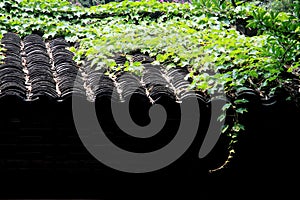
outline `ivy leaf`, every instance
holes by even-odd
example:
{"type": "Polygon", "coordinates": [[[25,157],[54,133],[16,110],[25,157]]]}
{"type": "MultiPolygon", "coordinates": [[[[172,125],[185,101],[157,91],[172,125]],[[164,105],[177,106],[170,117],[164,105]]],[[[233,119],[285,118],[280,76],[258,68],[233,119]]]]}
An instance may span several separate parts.
{"type": "Polygon", "coordinates": [[[65,39],[67,42],[76,42],[79,38],[76,36],[66,36],[65,39]]]}
{"type": "Polygon", "coordinates": [[[133,67],[137,67],[141,66],[141,62],[133,62],[133,67]]]}
{"type": "Polygon", "coordinates": [[[248,71],[248,73],[251,77],[256,78],[258,78],[258,74],[257,71],[253,70],[249,70],[251,71],[248,71]]]}
{"type": "Polygon", "coordinates": [[[236,104],[242,104],[250,102],[249,101],[245,99],[238,99],[233,102],[236,104]]]}
{"type": "Polygon", "coordinates": [[[238,108],[236,111],[236,113],[244,114],[242,113],[247,112],[249,111],[245,108],[238,108]]]}
{"type": "Polygon", "coordinates": [[[226,103],[222,108],[223,111],[225,111],[229,109],[232,105],[231,103],[226,103]]]}
{"type": "Polygon", "coordinates": [[[288,14],[284,12],[279,12],[281,13],[278,13],[277,17],[274,19],[281,22],[287,21],[289,18],[288,14]]]}
{"type": "Polygon", "coordinates": [[[221,134],[222,133],[224,133],[228,130],[229,126],[230,125],[224,125],[222,128],[221,134]]]}
{"type": "Polygon", "coordinates": [[[217,119],[217,121],[221,122],[226,118],[226,114],[221,114],[217,119]]]}
{"type": "Polygon", "coordinates": [[[74,53],[76,52],[76,48],[73,46],[72,46],[68,48],[68,50],[74,53]]]}
{"type": "Polygon", "coordinates": [[[181,59],[178,57],[176,57],[172,60],[176,63],[181,59]]]}
{"type": "Polygon", "coordinates": [[[57,30],[55,29],[53,29],[49,31],[44,34],[43,37],[46,38],[52,37],[53,38],[56,36],[57,32],[57,30]]]}
{"type": "Polygon", "coordinates": [[[241,124],[237,123],[236,122],[232,128],[233,131],[235,132],[239,132],[241,130],[245,130],[245,127],[241,124]]]}

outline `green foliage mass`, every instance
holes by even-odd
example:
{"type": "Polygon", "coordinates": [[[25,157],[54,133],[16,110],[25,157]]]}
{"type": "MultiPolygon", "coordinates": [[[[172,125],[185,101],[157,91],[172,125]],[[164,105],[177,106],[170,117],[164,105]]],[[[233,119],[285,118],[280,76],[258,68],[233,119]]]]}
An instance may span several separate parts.
{"type": "MultiPolygon", "coordinates": [[[[281,7],[275,4],[256,2],[217,0],[195,0],[191,3],[161,3],[155,0],[134,2],[130,1],[114,2],[88,8],[72,5],[67,0],[3,0],[0,4],[0,36],[8,31],[17,33],[23,37],[32,33],[37,33],[43,36],[46,40],[58,37],[63,37],[74,46],[69,49],[76,54],[74,59],[80,66],[84,66],[88,59],[91,63],[91,67],[95,69],[105,69],[107,75],[114,76],[116,72],[125,71],[140,74],[143,68],[140,62],[132,62],[130,58],[134,52],[139,52],[147,55],[155,59],[154,64],[160,64],[167,68],[178,67],[187,67],[190,73],[187,78],[191,79],[191,89],[201,91],[210,96],[223,90],[232,101],[224,106],[224,111],[230,109],[234,111],[233,123],[226,123],[222,131],[230,136],[232,140],[229,152],[234,153],[233,144],[237,141],[238,135],[245,127],[239,123],[239,116],[246,112],[244,105],[248,101],[237,98],[236,92],[249,88],[254,90],[263,97],[273,95],[278,88],[283,88],[292,82],[292,77],[299,77],[296,72],[300,65],[300,1],[289,1],[288,7],[281,7]],[[258,32],[251,37],[241,33],[237,29],[241,20],[245,23],[243,29],[254,30],[258,32]],[[129,60],[123,65],[117,64],[112,58],[116,53],[125,55],[129,60]]],[[[4,53],[3,49],[0,49],[0,59],[4,53]]],[[[225,120],[225,115],[219,117],[219,120],[225,120]]]]}

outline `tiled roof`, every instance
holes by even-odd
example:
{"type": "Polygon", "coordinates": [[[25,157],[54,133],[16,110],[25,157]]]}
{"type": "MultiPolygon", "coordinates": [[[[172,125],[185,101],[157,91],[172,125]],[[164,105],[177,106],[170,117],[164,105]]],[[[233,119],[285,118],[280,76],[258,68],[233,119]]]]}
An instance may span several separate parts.
{"type": "Polygon", "coordinates": [[[64,48],[69,45],[64,40],[60,39],[53,40],[49,43],[45,43],[41,37],[37,35],[30,35],[21,40],[18,35],[11,33],[6,33],[1,42],[6,50],[4,64],[0,66],[0,73],[1,87],[0,85],[1,96],[6,95],[16,95],[25,100],[33,100],[41,96],[46,96],[57,99],[62,98],[71,93],[84,93],[83,84],[75,84],[82,86],[78,88],[73,87],[73,83],[78,72],[77,64],[72,60],[73,54],[64,48]]]}
{"type": "MultiPolygon", "coordinates": [[[[149,64],[154,60],[147,56],[139,54],[133,55],[133,60],[141,62],[145,68],[141,76],[134,76],[127,73],[123,73],[111,78],[99,70],[93,70],[88,67],[78,67],[73,60],[73,54],[65,48],[70,45],[63,39],[59,38],[46,42],[38,35],[32,34],[22,39],[14,33],[6,33],[1,42],[6,49],[5,56],[0,69],[0,174],[7,174],[27,173],[31,172],[35,176],[36,171],[51,173],[57,172],[92,173],[104,174],[111,171],[106,168],[87,151],[81,141],[74,125],[72,114],[71,94],[82,97],[90,105],[95,103],[98,120],[101,126],[110,139],[125,149],[144,152],[158,149],[172,140],[178,126],[178,120],[180,119],[178,102],[183,99],[188,98],[191,94],[187,89],[189,83],[183,80],[187,73],[184,69],[177,69],[167,70],[160,66],[149,64]],[[168,118],[164,128],[156,135],[146,140],[131,137],[120,130],[111,115],[110,104],[111,99],[118,102],[124,102],[128,100],[133,97],[133,108],[129,110],[133,120],[140,125],[147,125],[149,121],[148,111],[152,103],[156,102],[164,105],[168,114],[168,118]]],[[[126,58],[118,54],[115,58],[117,63],[124,63],[126,58]]]]}
{"type": "MultiPolygon", "coordinates": [[[[100,70],[93,70],[88,66],[79,68],[73,59],[74,54],[65,48],[70,46],[64,39],[60,38],[45,42],[41,36],[35,34],[29,35],[22,39],[16,33],[6,33],[2,39],[1,43],[6,50],[3,62],[0,66],[0,99],[9,96],[14,96],[26,101],[32,101],[43,98],[58,101],[62,101],[68,98],[73,94],[80,96],[92,102],[97,98],[108,97],[116,101],[122,101],[127,100],[132,94],[139,95],[140,98],[152,103],[163,97],[167,97],[169,101],[179,102],[192,94],[188,87],[189,83],[184,80],[189,70],[182,68],[177,68],[168,70],[164,67],[157,65],[151,65],[154,59],[148,56],[137,53],[132,56],[132,60],[141,62],[144,68],[141,76],[135,76],[126,72],[119,73],[114,79],[106,75],[100,70]]],[[[251,88],[240,92],[236,92],[235,96],[242,96],[249,99],[264,105],[269,105],[276,102],[276,98],[272,97],[263,97],[251,88]]],[[[298,88],[299,81],[293,78],[292,86],[286,88],[292,88],[294,95],[299,96],[298,88]]],[[[205,104],[211,100],[204,93],[196,92],[197,98],[205,104]]],[[[114,58],[117,64],[124,64],[127,58],[123,55],[117,54],[114,58]]]]}
{"type": "MultiPolygon", "coordinates": [[[[96,97],[109,96],[118,101],[122,101],[134,93],[143,96],[152,102],[164,95],[178,101],[189,96],[188,86],[188,82],[184,81],[187,71],[179,69],[166,70],[159,66],[155,66],[150,64],[154,59],[144,55],[139,54],[133,55],[133,61],[138,61],[142,63],[145,68],[141,77],[131,75],[124,73],[113,79],[107,76],[101,70],[90,70],[88,67],[84,68],[79,68],[73,60],[73,54],[65,48],[70,45],[63,39],[59,38],[46,42],[38,35],[33,34],[26,37],[22,40],[19,36],[13,33],[6,33],[1,42],[7,50],[5,54],[4,64],[0,65],[0,97],[11,95],[17,96],[27,101],[31,101],[41,97],[45,97],[57,100],[63,100],[72,94],[84,96],[90,101],[94,101],[96,97]],[[114,89],[116,89],[116,93],[112,94],[114,89]]],[[[118,64],[125,62],[125,56],[118,55],[114,58],[118,64]]]]}

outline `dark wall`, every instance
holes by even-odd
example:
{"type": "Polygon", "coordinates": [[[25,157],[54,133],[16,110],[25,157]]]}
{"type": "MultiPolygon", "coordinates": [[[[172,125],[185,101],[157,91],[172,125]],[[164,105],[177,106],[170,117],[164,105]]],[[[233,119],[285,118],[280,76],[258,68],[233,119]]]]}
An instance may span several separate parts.
{"type": "MultiPolygon", "coordinates": [[[[3,186],[1,192],[1,196],[18,197],[38,197],[42,195],[49,197],[96,197],[103,196],[136,195],[140,192],[130,193],[131,189],[143,192],[154,191],[150,194],[155,195],[158,191],[168,193],[189,191],[201,195],[205,194],[210,190],[219,190],[234,187],[247,190],[251,187],[252,194],[269,191],[263,189],[265,184],[275,187],[289,186],[292,179],[298,177],[297,166],[299,147],[297,140],[299,117],[299,109],[294,104],[283,101],[268,105],[256,104],[249,104],[249,112],[241,119],[247,130],[241,134],[240,141],[236,148],[236,155],[228,167],[212,174],[208,174],[208,169],[214,168],[222,164],[227,155],[227,139],[222,137],[214,149],[206,158],[199,160],[197,154],[207,127],[209,112],[209,107],[200,102],[203,116],[197,138],[187,152],[177,161],[166,168],[153,173],[143,174],[131,174],[123,173],[110,169],[99,162],[89,154],[80,141],[73,123],[71,110],[70,101],[58,102],[39,101],[33,102],[23,102],[13,98],[1,98],[0,103],[1,110],[0,119],[1,126],[0,139],[0,173],[3,186]],[[115,190],[122,191],[122,193],[115,192],[115,190]],[[179,190],[174,191],[177,186],[179,190]],[[251,183],[255,183],[254,188],[251,183]],[[216,183],[220,184],[217,188],[216,183]]],[[[108,135],[111,134],[117,144],[131,146],[135,143],[131,140],[120,140],[119,132],[108,116],[106,120],[101,122],[108,135]]],[[[167,128],[160,138],[161,142],[170,140],[170,132],[176,130],[176,118],[168,121],[167,128]]],[[[157,140],[152,140],[141,145],[137,142],[133,150],[138,151],[144,148],[157,145],[157,140]]],[[[103,108],[107,106],[103,101],[95,107],[101,115],[110,116],[109,110],[103,108]]]]}

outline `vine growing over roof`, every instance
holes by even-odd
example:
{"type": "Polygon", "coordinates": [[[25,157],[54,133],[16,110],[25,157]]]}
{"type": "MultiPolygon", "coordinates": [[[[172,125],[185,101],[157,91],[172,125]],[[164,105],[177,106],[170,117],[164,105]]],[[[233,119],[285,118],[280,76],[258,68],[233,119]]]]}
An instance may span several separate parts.
{"type": "MultiPolygon", "coordinates": [[[[180,67],[188,68],[189,72],[187,79],[191,80],[190,89],[203,92],[208,96],[219,92],[223,88],[230,101],[223,108],[224,112],[233,111],[231,116],[221,115],[218,120],[226,122],[221,133],[228,135],[231,140],[229,147],[229,159],[219,169],[225,168],[235,151],[234,146],[245,127],[240,122],[241,115],[247,112],[246,106],[247,100],[238,98],[237,93],[247,89],[251,89],[264,98],[274,95],[278,89],[285,89],[289,91],[292,100],[295,92],[290,90],[289,84],[298,84],[300,60],[300,22],[299,15],[300,5],[299,1],[292,1],[293,5],[287,9],[270,9],[270,4],[264,4],[260,2],[219,0],[196,0],[191,3],[181,3],[161,2],[153,0],[147,1],[133,1],[113,2],[88,8],[76,5],[72,5],[66,0],[2,0],[0,4],[0,37],[6,32],[14,32],[23,37],[32,33],[37,33],[47,40],[62,36],[73,45],[69,48],[75,54],[74,59],[81,67],[86,60],[90,60],[94,69],[104,68],[107,75],[114,76],[117,72],[124,71],[140,74],[143,68],[140,62],[132,62],[131,57],[133,52],[139,52],[153,58],[153,64],[160,64],[167,68],[180,67]],[[123,54],[127,60],[124,65],[117,64],[112,58],[115,53],[123,54]],[[255,30],[250,38],[246,30],[255,30]]],[[[0,60],[6,52],[0,47],[0,60]]]]}

